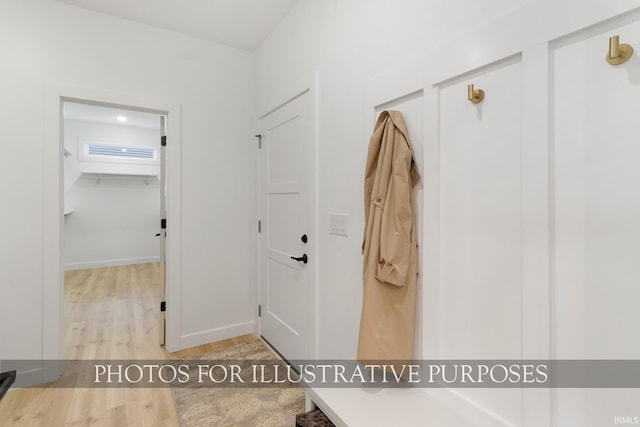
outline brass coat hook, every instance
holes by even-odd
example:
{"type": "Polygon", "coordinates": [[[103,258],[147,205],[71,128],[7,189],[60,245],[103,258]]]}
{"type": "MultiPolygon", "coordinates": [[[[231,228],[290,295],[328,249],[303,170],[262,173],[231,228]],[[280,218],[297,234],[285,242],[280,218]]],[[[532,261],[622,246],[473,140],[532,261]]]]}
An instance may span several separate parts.
{"type": "Polygon", "coordinates": [[[477,104],[481,102],[484,98],[485,94],[483,90],[481,89],[474,89],[474,85],[469,83],[468,88],[468,100],[472,102],[473,104],[477,104]]]}
{"type": "Polygon", "coordinates": [[[620,36],[616,35],[609,38],[609,50],[606,57],[607,62],[613,65],[617,65],[621,64],[625,62],[632,56],[633,52],[633,48],[628,44],[619,44],[619,37],[620,36]]]}

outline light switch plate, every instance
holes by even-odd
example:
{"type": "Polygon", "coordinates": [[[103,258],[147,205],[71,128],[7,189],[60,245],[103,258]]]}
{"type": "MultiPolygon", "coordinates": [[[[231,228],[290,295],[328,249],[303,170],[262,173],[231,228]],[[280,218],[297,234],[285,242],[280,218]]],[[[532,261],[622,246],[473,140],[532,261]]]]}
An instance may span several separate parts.
{"type": "Polygon", "coordinates": [[[332,213],[330,215],[330,234],[332,234],[344,236],[348,236],[348,214],[332,213]]]}

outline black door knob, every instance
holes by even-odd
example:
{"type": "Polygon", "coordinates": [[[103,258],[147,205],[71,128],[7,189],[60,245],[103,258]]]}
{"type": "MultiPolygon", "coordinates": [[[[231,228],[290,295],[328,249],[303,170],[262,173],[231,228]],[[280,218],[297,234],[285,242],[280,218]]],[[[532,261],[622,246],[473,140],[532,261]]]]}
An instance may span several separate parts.
{"type": "Polygon", "coordinates": [[[291,256],[290,258],[297,261],[301,261],[305,264],[309,263],[308,262],[308,258],[306,254],[303,254],[302,257],[297,257],[291,256]]]}
{"type": "Polygon", "coordinates": [[[303,234],[301,237],[301,241],[306,244],[308,240],[308,238],[306,234],[303,234]]]}

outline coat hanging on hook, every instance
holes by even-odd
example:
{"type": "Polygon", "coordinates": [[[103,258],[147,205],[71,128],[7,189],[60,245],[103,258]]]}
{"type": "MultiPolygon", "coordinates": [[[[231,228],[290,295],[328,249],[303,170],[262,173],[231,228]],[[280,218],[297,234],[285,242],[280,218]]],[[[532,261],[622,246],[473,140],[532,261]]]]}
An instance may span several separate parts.
{"type": "Polygon", "coordinates": [[[413,358],[415,325],[417,273],[417,246],[412,189],[420,180],[406,126],[400,111],[383,111],[378,118],[369,146],[365,175],[365,230],[362,248],[364,257],[363,266],[363,303],[358,348],[358,360],[409,360],[413,358]]]}

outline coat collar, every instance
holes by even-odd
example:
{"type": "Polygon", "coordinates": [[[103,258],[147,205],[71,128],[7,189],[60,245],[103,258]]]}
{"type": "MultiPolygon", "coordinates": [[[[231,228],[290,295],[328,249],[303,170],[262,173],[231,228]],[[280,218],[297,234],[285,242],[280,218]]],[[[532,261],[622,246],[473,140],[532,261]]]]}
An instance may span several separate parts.
{"type": "Polygon", "coordinates": [[[420,180],[420,176],[417,170],[417,166],[415,158],[415,154],[411,143],[406,125],[401,112],[393,110],[385,110],[380,113],[376,124],[375,129],[383,125],[387,118],[391,120],[394,125],[403,135],[408,144],[411,153],[412,159],[411,178],[412,186],[417,184],[420,180]]]}

